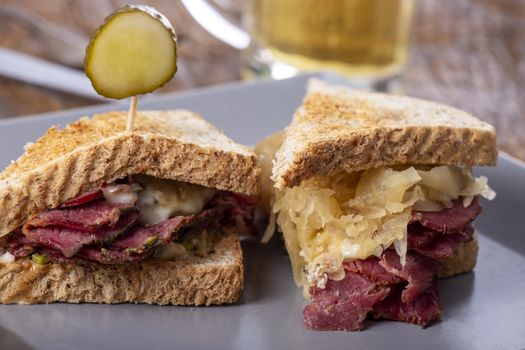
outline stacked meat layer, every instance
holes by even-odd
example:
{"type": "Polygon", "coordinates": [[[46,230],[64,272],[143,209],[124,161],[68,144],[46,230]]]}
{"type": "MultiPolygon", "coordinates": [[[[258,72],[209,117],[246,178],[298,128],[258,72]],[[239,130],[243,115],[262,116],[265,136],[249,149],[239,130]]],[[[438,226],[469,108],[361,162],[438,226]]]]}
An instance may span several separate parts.
{"type": "Polygon", "coordinates": [[[402,321],[426,326],[441,318],[441,308],[439,300],[437,272],[441,262],[452,256],[460,243],[472,241],[474,232],[472,222],[481,211],[477,197],[466,208],[461,198],[453,202],[453,207],[436,212],[413,212],[409,223],[407,239],[408,247],[405,265],[401,265],[399,256],[393,248],[385,250],[380,257],[370,257],[365,260],[356,260],[344,263],[345,277],[339,281],[328,280],[325,288],[311,287],[310,292],[313,301],[303,310],[305,326],[315,330],[359,330],[363,328],[364,321],[368,316],[402,321]]]}
{"type": "Polygon", "coordinates": [[[36,253],[45,255],[52,262],[69,262],[73,261],[77,263],[94,262],[106,264],[116,264],[140,261],[152,255],[156,249],[173,241],[182,240],[186,235],[204,230],[215,230],[224,226],[235,226],[240,235],[252,229],[251,219],[253,205],[248,198],[231,193],[222,192],[213,197],[199,214],[176,216],[147,227],[140,225],[138,221],[139,211],[134,200],[123,203],[110,203],[105,199],[101,190],[94,190],[65,203],[59,208],[44,212],[28,221],[20,230],[9,235],[4,248],[19,259],[36,253]]]}

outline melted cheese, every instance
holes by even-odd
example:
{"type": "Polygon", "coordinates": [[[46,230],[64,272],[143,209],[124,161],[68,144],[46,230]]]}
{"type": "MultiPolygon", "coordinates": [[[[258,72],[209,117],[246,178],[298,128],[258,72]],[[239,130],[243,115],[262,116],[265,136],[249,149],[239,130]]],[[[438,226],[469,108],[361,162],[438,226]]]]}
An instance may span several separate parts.
{"type": "Polygon", "coordinates": [[[186,250],[182,244],[177,243],[173,242],[170,242],[158,248],[157,249],[154,255],[155,258],[162,260],[178,260],[186,257],[188,254],[186,250]]]}
{"type": "Polygon", "coordinates": [[[141,175],[137,175],[132,178],[140,184],[142,189],[138,194],[138,200],[137,205],[140,211],[139,218],[140,222],[145,225],[153,225],[176,215],[183,215],[196,214],[201,212],[204,206],[213,196],[217,192],[213,189],[187,183],[170,180],[165,180],[141,175]]]}
{"type": "Polygon", "coordinates": [[[427,170],[410,167],[403,170],[396,170],[389,168],[378,168],[356,173],[345,173],[331,177],[318,177],[305,181],[299,186],[277,192],[273,209],[277,216],[277,222],[282,230],[291,260],[296,282],[300,285],[324,287],[328,278],[337,280],[345,276],[342,265],[344,260],[363,259],[373,255],[379,256],[385,248],[393,245],[401,258],[401,264],[405,262],[407,247],[407,227],[413,208],[438,210],[451,205],[451,201],[461,196],[473,196],[481,194],[491,198],[494,194],[486,184],[486,178],[474,179],[469,170],[446,166],[439,166],[427,170]]]}
{"type": "Polygon", "coordinates": [[[6,252],[0,255],[0,263],[10,263],[15,261],[15,256],[8,252],[6,252]]]}
{"type": "Polygon", "coordinates": [[[110,184],[102,188],[103,194],[106,201],[112,204],[120,203],[124,203],[133,206],[137,201],[138,197],[136,192],[140,191],[141,187],[137,184],[128,185],[110,184]]]}

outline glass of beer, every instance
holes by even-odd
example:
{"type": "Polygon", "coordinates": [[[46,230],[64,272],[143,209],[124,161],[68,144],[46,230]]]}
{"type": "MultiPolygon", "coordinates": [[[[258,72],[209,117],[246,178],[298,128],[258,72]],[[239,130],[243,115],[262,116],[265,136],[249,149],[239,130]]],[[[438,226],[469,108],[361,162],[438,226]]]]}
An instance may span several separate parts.
{"type": "Polygon", "coordinates": [[[245,0],[245,7],[243,22],[250,38],[249,45],[243,50],[243,65],[240,71],[245,78],[263,77],[283,78],[307,71],[331,70],[344,75],[353,80],[375,83],[387,80],[400,75],[407,63],[410,25],[415,0],[245,0]]]}

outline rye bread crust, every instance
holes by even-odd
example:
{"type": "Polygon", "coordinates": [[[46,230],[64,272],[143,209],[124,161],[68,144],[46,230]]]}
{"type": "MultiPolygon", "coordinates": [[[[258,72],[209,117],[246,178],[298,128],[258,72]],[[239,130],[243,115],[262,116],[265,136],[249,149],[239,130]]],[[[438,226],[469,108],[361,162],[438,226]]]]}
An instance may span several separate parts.
{"type": "Polygon", "coordinates": [[[296,111],[292,123],[287,127],[283,144],[277,153],[273,170],[273,179],[279,189],[296,186],[305,180],[318,175],[331,175],[343,171],[352,172],[382,166],[390,166],[406,164],[433,164],[469,166],[478,165],[495,165],[497,157],[496,135],[494,127],[465,112],[440,104],[413,98],[358,91],[338,86],[331,86],[318,80],[311,80],[302,106],[296,111]]]}
{"type": "Polygon", "coordinates": [[[476,234],[475,234],[472,241],[463,243],[460,243],[455,252],[451,257],[446,260],[441,264],[437,275],[441,278],[446,278],[469,272],[473,270],[476,264],[477,260],[478,248],[479,250],[476,234]]]}
{"type": "Polygon", "coordinates": [[[219,238],[214,247],[214,252],[205,258],[194,256],[178,261],[166,261],[151,259],[138,263],[108,266],[96,265],[86,267],[73,264],[54,264],[38,265],[27,259],[17,262],[0,264],[0,304],[30,304],[59,302],[76,303],[140,303],[166,305],[203,305],[232,303],[238,301],[243,285],[243,263],[239,238],[234,235],[219,238]]]}
{"type": "Polygon", "coordinates": [[[101,184],[132,174],[145,174],[161,178],[183,181],[223,190],[255,195],[259,193],[261,172],[255,155],[245,147],[235,143],[210,124],[194,113],[183,110],[167,111],[142,111],[138,113],[133,132],[125,132],[126,113],[122,112],[112,112],[95,116],[91,119],[85,117],[61,130],[51,127],[45,135],[32,144],[26,147],[24,155],[0,173],[0,212],[3,216],[0,222],[0,236],[9,233],[43,210],[56,207],[65,201],[101,184]]]}

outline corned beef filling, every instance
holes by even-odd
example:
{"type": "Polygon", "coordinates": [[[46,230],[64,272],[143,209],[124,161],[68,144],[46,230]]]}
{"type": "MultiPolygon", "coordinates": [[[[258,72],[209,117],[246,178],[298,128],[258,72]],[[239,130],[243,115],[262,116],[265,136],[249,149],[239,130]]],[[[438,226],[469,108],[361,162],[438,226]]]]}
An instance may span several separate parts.
{"type": "Polygon", "coordinates": [[[355,260],[344,264],[345,276],[341,281],[328,280],[324,289],[315,286],[310,288],[312,301],[303,311],[305,327],[315,330],[359,330],[363,328],[365,319],[369,316],[413,323],[424,327],[441,318],[441,307],[439,302],[437,273],[441,262],[452,256],[459,243],[472,241],[474,232],[472,222],[482,210],[476,197],[468,207],[464,207],[461,198],[453,202],[453,207],[436,212],[413,212],[408,228],[408,249],[405,267],[401,266],[399,257],[393,248],[385,250],[380,257],[371,257],[365,260],[355,260]]]}
{"type": "MultiPolygon", "coordinates": [[[[189,215],[178,215],[149,226],[142,225],[139,221],[139,210],[136,201],[121,203],[110,202],[105,198],[101,189],[96,189],[62,204],[59,208],[46,211],[28,221],[18,230],[6,237],[4,249],[19,259],[36,254],[46,256],[46,261],[61,262],[116,264],[137,262],[152,256],[158,249],[172,242],[182,243],[189,251],[196,247],[186,244],[204,231],[215,234],[224,229],[235,228],[235,232],[244,235],[253,235],[252,216],[255,203],[253,198],[228,192],[217,192],[205,205],[200,213],[189,215]]],[[[125,189],[128,184],[118,184],[125,189]]]]}

